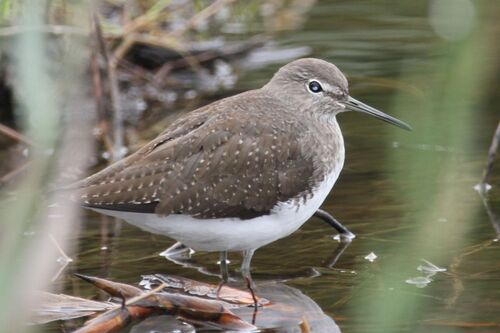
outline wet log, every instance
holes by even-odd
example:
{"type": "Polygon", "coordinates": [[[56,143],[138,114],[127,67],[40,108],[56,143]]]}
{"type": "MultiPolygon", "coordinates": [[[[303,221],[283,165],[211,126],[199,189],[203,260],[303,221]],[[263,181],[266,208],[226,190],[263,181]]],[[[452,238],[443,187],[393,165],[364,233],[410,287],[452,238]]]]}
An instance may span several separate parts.
{"type": "MultiPolygon", "coordinates": [[[[150,292],[144,292],[138,288],[104,279],[87,276],[79,274],[77,276],[101,289],[112,296],[126,298],[134,297],[126,302],[124,301],[121,307],[110,310],[87,322],[83,327],[76,331],[77,333],[102,332],[113,332],[128,325],[132,320],[141,319],[151,315],[160,313],[174,315],[180,317],[186,321],[199,325],[218,328],[228,330],[243,330],[256,329],[255,326],[244,321],[230,311],[224,302],[204,299],[199,297],[161,292],[154,290],[150,292]]],[[[159,289],[163,289],[164,285],[162,284],[159,289]]]]}

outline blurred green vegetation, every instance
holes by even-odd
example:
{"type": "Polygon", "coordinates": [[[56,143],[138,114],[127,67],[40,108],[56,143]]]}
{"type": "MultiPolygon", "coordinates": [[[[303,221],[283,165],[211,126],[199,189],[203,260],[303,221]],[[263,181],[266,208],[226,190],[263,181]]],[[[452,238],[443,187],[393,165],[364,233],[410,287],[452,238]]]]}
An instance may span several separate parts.
{"type": "MultiPolygon", "coordinates": [[[[474,189],[464,192],[463,183],[474,179],[479,183],[483,165],[477,165],[473,168],[466,168],[462,159],[455,154],[443,154],[438,158],[431,154],[424,154],[409,150],[402,154],[394,149],[387,162],[387,166],[399,172],[400,183],[410,186],[398,189],[406,204],[407,216],[404,222],[415,227],[402,234],[397,245],[391,246],[390,252],[399,254],[389,258],[381,259],[383,277],[375,290],[364,289],[352,306],[352,313],[363,317],[370,326],[369,332],[426,332],[425,320],[429,319],[426,308],[432,301],[422,295],[410,292],[402,283],[406,278],[416,274],[416,268],[423,258],[435,263],[448,263],[458,256],[457,249],[466,249],[471,245],[468,235],[475,222],[476,211],[470,207],[462,208],[457,204],[466,200],[474,189]],[[458,224],[452,222],[465,220],[468,224],[458,224]],[[440,219],[449,223],[439,223],[440,219]]],[[[471,28],[456,40],[444,39],[435,46],[435,53],[441,56],[435,61],[427,64],[425,73],[401,78],[405,81],[410,81],[422,89],[423,94],[419,104],[406,94],[399,94],[395,100],[394,110],[403,110],[407,120],[415,128],[411,138],[412,142],[440,142],[446,147],[453,147],[463,154],[470,154],[477,137],[478,110],[487,103],[488,87],[494,79],[493,75],[496,71],[496,64],[493,60],[494,54],[489,42],[495,38],[490,28],[495,24],[488,13],[499,8],[486,3],[460,1],[456,6],[466,6],[464,15],[453,20],[445,16],[429,18],[438,21],[453,32],[467,25],[471,28]]],[[[463,291],[461,281],[453,285],[445,305],[452,308],[463,291]]],[[[427,295],[439,295],[443,292],[432,284],[427,287],[427,295]]],[[[397,133],[397,142],[404,143],[409,139],[402,133],[397,133]]],[[[448,328],[433,328],[434,332],[456,332],[448,328]]],[[[451,319],[437,317],[432,319],[445,321],[451,319]]],[[[452,14],[453,10],[435,14],[452,14]]],[[[476,210],[483,208],[477,201],[476,210]]]]}
{"type": "MultiPolygon", "coordinates": [[[[52,44],[47,33],[39,29],[46,21],[47,1],[26,1],[17,2],[2,2],[2,15],[14,15],[12,11],[14,7],[16,18],[8,17],[18,28],[25,29],[2,40],[2,52],[12,60],[8,66],[12,75],[11,80],[16,97],[15,109],[17,125],[24,135],[29,138],[32,144],[25,148],[29,159],[24,176],[16,182],[2,188],[0,199],[0,309],[0,332],[20,332],[27,329],[26,324],[30,306],[34,304],[35,290],[49,289],[50,277],[59,264],[53,259],[58,257],[57,248],[49,239],[58,239],[63,248],[67,241],[67,231],[77,229],[77,220],[68,215],[68,221],[61,225],[53,225],[46,206],[51,203],[48,192],[50,184],[57,181],[60,176],[61,165],[68,165],[69,156],[62,151],[68,147],[64,139],[65,125],[71,117],[66,109],[75,90],[82,88],[84,67],[83,56],[89,56],[85,52],[87,48],[80,39],[67,41],[67,48],[62,56],[58,55],[59,48],[56,44],[52,44]]],[[[67,22],[79,26],[82,22],[71,15],[67,15],[67,22]]],[[[83,155],[85,144],[82,140],[80,148],[83,155]]],[[[85,6],[79,6],[83,13],[87,11],[85,6]]]]}

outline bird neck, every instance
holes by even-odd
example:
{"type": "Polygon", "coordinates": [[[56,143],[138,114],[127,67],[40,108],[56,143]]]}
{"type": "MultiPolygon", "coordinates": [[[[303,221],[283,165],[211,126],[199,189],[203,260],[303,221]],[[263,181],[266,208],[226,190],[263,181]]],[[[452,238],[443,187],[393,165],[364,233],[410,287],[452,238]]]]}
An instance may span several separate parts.
{"type": "Polygon", "coordinates": [[[309,120],[309,124],[307,132],[302,138],[303,150],[304,154],[313,161],[314,167],[318,179],[322,179],[336,170],[340,170],[343,166],[345,155],[344,141],[341,130],[334,114],[329,116],[316,114],[309,120]]]}

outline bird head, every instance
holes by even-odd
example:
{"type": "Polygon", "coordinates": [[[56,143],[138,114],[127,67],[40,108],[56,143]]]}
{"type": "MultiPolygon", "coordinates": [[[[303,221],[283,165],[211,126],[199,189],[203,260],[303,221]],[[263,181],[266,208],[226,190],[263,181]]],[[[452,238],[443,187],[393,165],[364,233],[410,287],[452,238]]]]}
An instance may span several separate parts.
{"type": "Polygon", "coordinates": [[[313,112],[330,115],[335,115],[342,112],[351,111],[358,111],[372,116],[407,130],[412,130],[409,125],[399,120],[361,102],[349,95],[348,82],[344,74],[333,64],[323,60],[312,58],[303,58],[292,62],[282,67],[278,71],[264,88],[276,96],[296,105],[299,110],[313,112]]]}

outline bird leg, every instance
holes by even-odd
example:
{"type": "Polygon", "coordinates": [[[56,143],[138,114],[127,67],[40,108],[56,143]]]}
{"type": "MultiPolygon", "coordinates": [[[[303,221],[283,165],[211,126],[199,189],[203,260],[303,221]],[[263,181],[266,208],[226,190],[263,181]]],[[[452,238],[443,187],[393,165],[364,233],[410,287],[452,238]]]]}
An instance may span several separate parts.
{"type": "Polygon", "coordinates": [[[350,242],[351,240],[355,238],[355,234],[354,234],[350,231],[338,221],[330,214],[322,209],[318,209],[314,214],[314,216],[322,220],[327,223],[338,231],[341,237],[341,240],[346,242],[350,242]]]}
{"type": "Polygon", "coordinates": [[[251,260],[255,251],[254,249],[249,249],[251,250],[247,250],[243,251],[243,260],[241,266],[241,271],[244,278],[247,284],[247,288],[248,288],[252,296],[254,302],[254,306],[253,323],[255,323],[256,314],[258,310],[258,301],[255,294],[255,285],[251,276],[250,270],[250,266],[251,260]]]}
{"type": "Polygon", "coordinates": [[[227,263],[228,263],[227,255],[227,251],[221,251],[220,253],[220,257],[219,261],[221,276],[221,280],[217,288],[216,293],[216,298],[218,301],[220,292],[223,286],[228,282],[229,278],[228,267],[227,263]]]}
{"type": "Polygon", "coordinates": [[[485,170],[484,169],[482,180],[480,184],[479,190],[484,193],[487,192],[487,183],[489,179],[491,173],[493,169],[493,164],[498,150],[500,145],[500,122],[499,122],[491,143],[488,154],[487,163],[485,170]]]}

